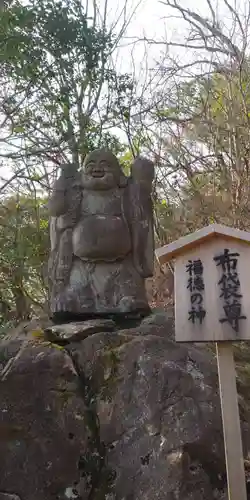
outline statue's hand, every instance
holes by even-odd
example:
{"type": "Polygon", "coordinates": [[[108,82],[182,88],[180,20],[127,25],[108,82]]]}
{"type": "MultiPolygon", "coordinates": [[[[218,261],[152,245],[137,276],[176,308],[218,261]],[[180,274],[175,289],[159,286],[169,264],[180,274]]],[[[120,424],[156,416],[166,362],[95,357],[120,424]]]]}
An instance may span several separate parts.
{"type": "Polygon", "coordinates": [[[61,168],[61,177],[69,181],[72,179],[73,180],[75,180],[79,175],[76,165],[72,164],[63,164],[61,168]]]}
{"type": "Polygon", "coordinates": [[[131,170],[132,179],[136,182],[142,183],[146,185],[151,188],[154,177],[154,163],[150,160],[146,158],[139,156],[134,160],[134,161],[132,165],[131,170]]]}
{"type": "Polygon", "coordinates": [[[49,215],[56,217],[66,213],[68,209],[71,196],[70,190],[75,187],[80,188],[81,183],[80,178],[80,174],[74,166],[75,165],[67,164],[62,166],[61,176],[57,179],[53,187],[52,194],[48,203],[49,215]]]}

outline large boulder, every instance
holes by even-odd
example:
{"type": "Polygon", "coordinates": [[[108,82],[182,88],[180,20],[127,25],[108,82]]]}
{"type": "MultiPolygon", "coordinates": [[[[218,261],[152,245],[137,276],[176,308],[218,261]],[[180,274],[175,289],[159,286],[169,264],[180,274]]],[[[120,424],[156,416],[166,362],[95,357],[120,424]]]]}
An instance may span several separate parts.
{"type": "MultiPolygon", "coordinates": [[[[21,338],[17,351],[2,359],[0,391],[0,500],[62,500],[66,499],[97,500],[197,500],[226,499],[225,488],[226,482],[220,407],[217,389],[217,369],[212,355],[204,348],[176,344],[172,336],[173,324],[166,314],[155,314],[145,319],[137,326],[120,328],[108,321],[51,326],[42,331],[30,331],[21,338]]],[[[6,353],[6,340],[2,348],[6,353]]]]}

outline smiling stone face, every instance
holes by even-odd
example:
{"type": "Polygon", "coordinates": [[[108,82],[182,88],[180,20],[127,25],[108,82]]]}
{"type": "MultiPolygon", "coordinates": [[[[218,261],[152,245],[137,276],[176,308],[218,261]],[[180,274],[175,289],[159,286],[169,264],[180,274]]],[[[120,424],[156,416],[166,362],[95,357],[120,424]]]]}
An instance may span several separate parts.
{"type": "Polygon", "coordinates": [[[99,190],[108,190],[116,187],[120,185],[120,178],[122,174],[118,161],[114,155],[111,152],[103,150],[96,150],[89,154],[86,158],[84,164],[84,169],[82,181],[84,189],[99,190]]]}

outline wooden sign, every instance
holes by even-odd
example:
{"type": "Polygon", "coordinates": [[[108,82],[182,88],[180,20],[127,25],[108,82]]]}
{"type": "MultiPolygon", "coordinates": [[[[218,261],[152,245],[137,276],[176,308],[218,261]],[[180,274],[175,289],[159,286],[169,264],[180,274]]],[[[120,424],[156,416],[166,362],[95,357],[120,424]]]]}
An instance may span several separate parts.
{"type": "Polygon", "coordinates": [[[250,233],[214,224],[182,238],[155,251],[160,264],[166,264],[170,259],[175,259],[175,336],[177,342],[216,342],[220,394],[223,424],[229,500],[247,500],[239,414],[234,361],[233,357],[232,342],[250,339],[250,233]]]}
{"type": "Polygon", "coordinates": [[[185,237],[180,239],[176,242],[156,250],[156,255],[160,263],[165,263],[175,257],[175,328],[176,342],[204,342],[245,340],[250,339],[250,233],[244,232],[218,225],[212,225],[185,237]]]}

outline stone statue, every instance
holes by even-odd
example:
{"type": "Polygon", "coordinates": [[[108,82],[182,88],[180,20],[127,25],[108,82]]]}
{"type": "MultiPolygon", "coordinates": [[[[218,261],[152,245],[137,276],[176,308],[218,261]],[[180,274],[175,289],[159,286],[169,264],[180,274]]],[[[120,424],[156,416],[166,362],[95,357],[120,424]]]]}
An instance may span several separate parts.
{"type": "Polygon", "coordinates": [[[152,276],[154,255],[153,216],[151,196],[154,169],[153,162],[139,157],[133,162],[130,178],[124,175],[117,159],[110,151],[96,150],[89,154],[85,159],[83,172],[77,171],[72,164],[63,166],[61,175],[55,183],[49,203],[51,250],[49,265],[50,287],[50,308],[53,319],[69,319],[116,315],[143,315],[149,312],[145,288],[145,278],[152,276]]]}

